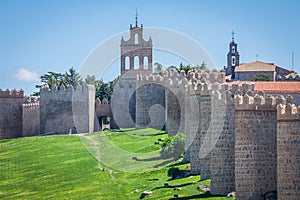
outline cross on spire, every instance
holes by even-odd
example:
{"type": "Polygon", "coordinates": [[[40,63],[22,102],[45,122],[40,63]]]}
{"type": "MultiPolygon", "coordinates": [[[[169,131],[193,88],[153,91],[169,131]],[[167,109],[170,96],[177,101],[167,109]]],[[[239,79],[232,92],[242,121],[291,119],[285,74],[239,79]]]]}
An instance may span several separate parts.
{"type": "Polygon", "coordinates": [[[136,7],[136,13],[135,17],[136,23],[136,27],[138,27],[138,9],[136,7]]]}
{"type": "Polygon", "coordinates": [[[232,41],[234,41],[234,35],[236,34],[233,30],[231,34],[232,34],[232,41]]]}

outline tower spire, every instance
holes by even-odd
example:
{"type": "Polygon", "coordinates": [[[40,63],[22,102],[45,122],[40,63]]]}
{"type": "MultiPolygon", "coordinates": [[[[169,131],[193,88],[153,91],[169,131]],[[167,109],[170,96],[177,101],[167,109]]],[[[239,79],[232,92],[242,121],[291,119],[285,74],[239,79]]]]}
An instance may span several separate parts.
{"type": "Polygon", "coordinates": [[[234,35],[236,34],[233,30],[231,34],[232,34],[232,40],[234,43],[234,35]]]}
{"type": "Polygon", "coordinates": [[[135,14],[136,27],[138,27],[138,9],[136,7],[136,16],[135,14]]]}

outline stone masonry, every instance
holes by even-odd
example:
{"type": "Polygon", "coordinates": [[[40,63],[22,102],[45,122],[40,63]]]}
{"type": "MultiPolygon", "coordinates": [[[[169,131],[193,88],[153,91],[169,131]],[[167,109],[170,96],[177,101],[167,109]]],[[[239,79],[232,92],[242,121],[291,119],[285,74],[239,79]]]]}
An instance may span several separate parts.
{"type": "Polygon", "coordinates": [[[24,97],[24,93],[23,90],[18,90],[20,91],[14,90],[6,90],[4,91],[0,89],[0,139],[19,137],[22,136],[22,105],[24,97]]]}
{"type": "Polygon", "coordinates": [[[71,86],[67,88],[60,86],[59,91],[55,85],[51,90],[47,86],[41,87],[40,102],[40,124],[41,134],[50,134],[55,133],[64,134],[69,133],[71,128],[73,133],[81,133],[92,132],[94,131],[95,103],[95,90],[94,86],[84,85],[83,87],[79,86],[75,89],[71,86]]]}
{"type": "Polygon", "coordinates": [[[22,132],[22,136],[27,136],[25,137],[39,135],[40,133],[40,104],[39,102],[35,102],[33,103],[27,103],[22,105],[22,124],[23,122],[22,128],[23,126],[22,132]]]}
{"type": "Polygon", "coordinates": [[[276,142],[277,144],[276,109],[276,102],[274,97],[270,96],[265,97],[263,92],[252,97],[249,92],[243,96],[237,95],[235,99],[235,189],[237,193],[237,199],[242,199],[257,200],[262,199],[262,194],[267,192],[276,190],[277,182],[277,174],[276,170],[277,156],[276,142]]]}
{"type": "Polygon", "coordinates": [[[165,88],[164,81],[163,77],[159,76],[154,76],[150,75],[150,76],[145,75],[143,76],[137,76],[136,101],[136,128],[143,128],[148,127],[160,129],[164,128],[165,122],[165,88]]]}
{"type": "Polygon", "coordinates": [[[288,97],[285,105],[285,101],[277,107],[277,159],[277,183],[278,199],[281,200],[287,199],[291,200],[295,200],[299,199],[300,195],[300,131],[300,106],[297,108],[292,102],[291,97],[288,97]]]}

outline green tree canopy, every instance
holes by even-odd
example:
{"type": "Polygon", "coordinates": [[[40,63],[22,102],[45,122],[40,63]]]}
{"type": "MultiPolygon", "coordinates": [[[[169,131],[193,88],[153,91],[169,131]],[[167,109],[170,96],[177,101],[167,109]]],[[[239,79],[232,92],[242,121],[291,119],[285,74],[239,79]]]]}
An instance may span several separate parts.
{"type": "Polygon", "coordinates": [[[181,133],[180,134],[176,134],[175,136],[167,138],[162,145],[162,150],[161,148],[160,154],[162,158],[172,158],[175,160],[181,157],[181,156],[184,152],[185,140],[185,135],[181,133]]]}
{"type": "Polygon", "coordinates": [[[251,77],[251,81],[272,81],[272,80],[268,75],[262,74],[258,74],[252,78],[251,77]]]}
{"type": "MultiPolygon", "coordinates": [[[[75,88],[79,85],[85,83],[91,85],[95,85],[96,94],[95,97],[100,99],[101,101],[105,98],[109,101],[111,101],[111,97],[112,97],[115,84],[119,81],[120,77],[121,76],[119,76],[112,81],[105,83],[102,79],[98,80],[96,79],[95,75],[87,75],[87,77],[83,80],[77,71],[72,67],[69,70],[64,73],[55,72],[51,72],[51,71],[45,74],[40,77],[41,81],[43,84],[42,85],[46,84],[49,86],[50,90],[54,85],[58,87],[63,86],[67,87],[71,85],[75,88]]],[[[35,91],[34,95],[37,96],[41,93],[35,91]]],[[[41,87],[41,85],[36,85],[37,89],[41,87]]]]}

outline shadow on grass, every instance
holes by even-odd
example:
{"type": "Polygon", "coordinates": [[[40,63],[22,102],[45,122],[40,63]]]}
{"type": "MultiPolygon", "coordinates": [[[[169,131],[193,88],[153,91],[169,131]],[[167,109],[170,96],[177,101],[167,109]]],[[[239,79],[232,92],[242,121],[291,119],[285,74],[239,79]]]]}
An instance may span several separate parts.
{"type": "Polygon", "coordinates": [[[187,163],[178,162],[176,163],[174,163],[170,165],[167,166],[169,167],[173,167],[183,165],[187,163]]]}
{"type": "Polygon", "coordinates": [[[143,134],[140,136],[155,136],[164,135],[168,134],[165,132],[161,132],[163,133],[150,134],[143,134]]]}
{"type": "Polygon", "coordinates": [[[194,185],[192,184],[196,185],[193,183],[184,183],[186,184],[172,185],[157,187],[153,188],[152,191],[159,189],[161,189],[165,188],[166,189],[171,188],[175,188],[184,187],[190,185],[194,185]]]}
{"type": "Polygon", "coordinates": [[[193,195],[184,197],[176,198],[171,198],[168,200],[182,200],[197,199],[205,198],[218,197],[225,197],[221,195],[212,195],[209,191],[203,194],[193,195]]]}
{"type": "Polygon", "coordinates": [[[176,159],[170,159],[172,158],[167,159],[160,156],[155,157],[143,159],[140,159],[136,157],[132,157],[132,160],[144,162],[154,161],[161,160],[165,160],[165,161],[161,163],[154,166],[153,167],[153,168],[157,168],[160,167],[165,166],[170,163],[176,161],[176,159]]]}

